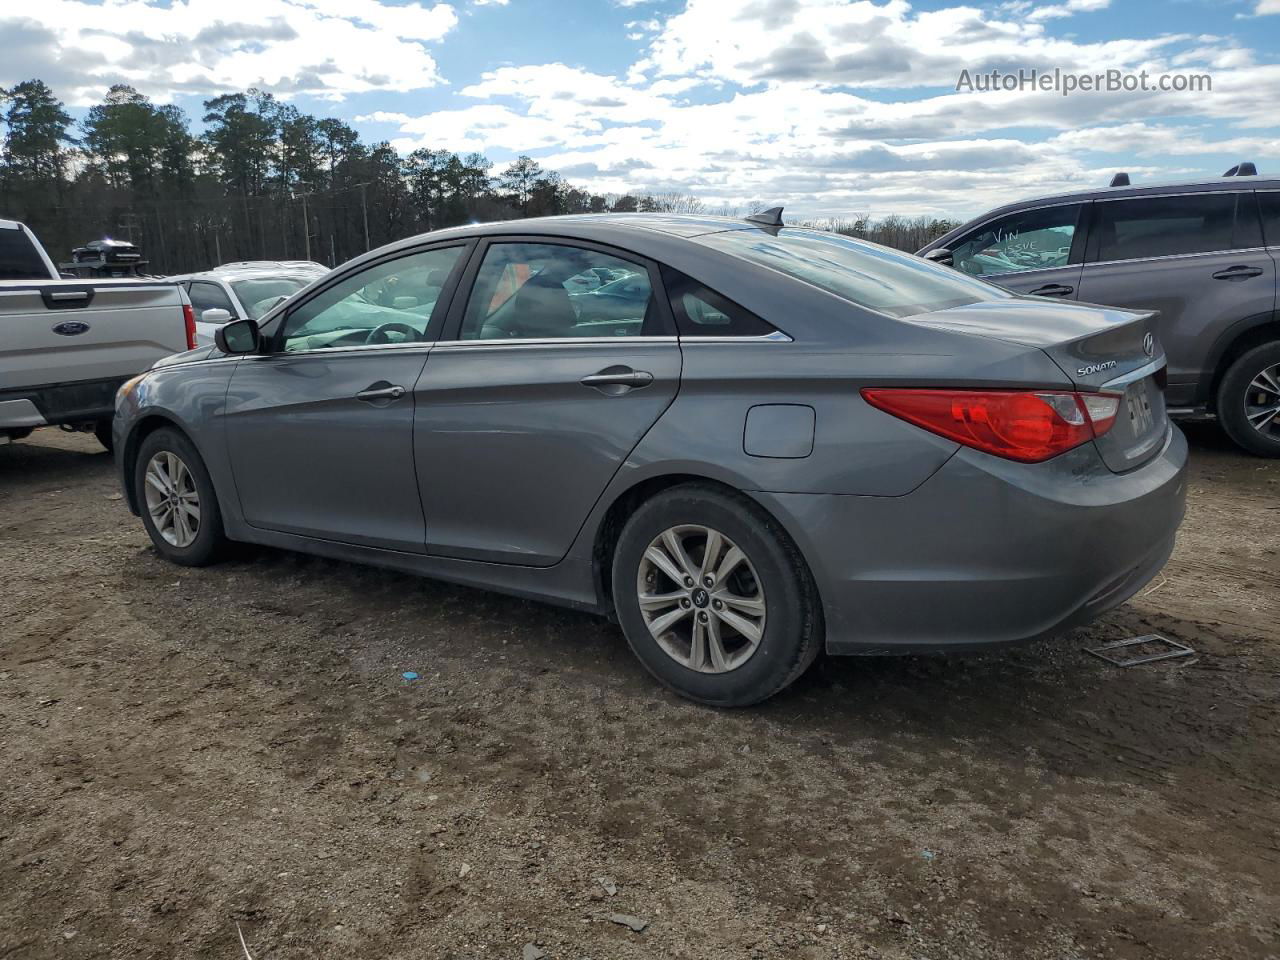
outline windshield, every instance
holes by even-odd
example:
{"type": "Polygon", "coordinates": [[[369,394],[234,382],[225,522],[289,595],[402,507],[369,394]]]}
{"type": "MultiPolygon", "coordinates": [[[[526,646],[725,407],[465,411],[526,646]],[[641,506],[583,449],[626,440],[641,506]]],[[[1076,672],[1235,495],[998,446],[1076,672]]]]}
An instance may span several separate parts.
{"type": "Polygon", "coordinates": [[[269,277],[232,281],[231,286],[251,319],[258,320],[282,297],[289,297],[308,284],[312,280],[294,277],[269,277]]]}
{"type": "Polygon", "coordinates": [[[787,228],[776,237],[757,230],[737,230],[699,236],[696,241],[807,282],[861,306],[895,317],[903,317],[971,303],[1008,298],[1011,294],[975,278],[902,252],[837,234],[787,228]]]}

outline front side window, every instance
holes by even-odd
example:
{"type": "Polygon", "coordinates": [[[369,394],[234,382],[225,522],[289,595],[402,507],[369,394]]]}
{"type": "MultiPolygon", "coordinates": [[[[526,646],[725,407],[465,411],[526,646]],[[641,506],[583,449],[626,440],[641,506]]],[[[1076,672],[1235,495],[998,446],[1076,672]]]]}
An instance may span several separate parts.
{"type": "Polygon", "coordinates": [[[838,234],[786,228],[775,237],[759,230],[733,230],[693,237],[694,241],[767,267],[811,284],[866,308],[898,318],[964,304],[1004,299],[1013,295],[992,285],[906,253],[838,234]]]}
{"type": "Polygon", "coordinates": [[[1222,192],[1218,193],[1147,197],[1101,202],[1096,205],[1094,259],[1100,261],[1139,259],[1229,250],[1244,245],[1256,245],[1256,213],[1250,204],[1241,204],[1248,194],[1222,192]],[[1237,225],[1237,206],[1243,208],[1237,225]]]}
{"type": "Polygon", "coordinates": [[[347,277],[289,312],[278,336],[279,348],[286,352],[415,342],[424,340],[439,296],[465,247],[454,246],[422,251],[373,265],[347,277]]]}
{"type": "Polygon", "coordinates": [[[472,290],[459,335],[461,340],[590,338],[651,335],[660,332],[648,271],[644,267],[598,251],[562,244],[508,242],[491,244],[487,249],[472,290]],[[600,270],[620,279],[601,285],[600,270]]]}
{"type": "Polygon", "coordinates": [[[250,319],[259,320],[282,299],[293,295],[311,282],[307,279],[284,277],[261,277],[230,282],[232,288],[250,319]]]}
{"type": "Polygon", "coordinates": [[[221,286],[215,283],[203,281],[191,281],[189,288],[189,295],[192,305],[193,311],[198,318],[202,318],[204,312],[211,309],[219,309],[227,311],[231,318],[235,318],[235,312],[229,298],[221,286]]]}
{"type": "Polygon", "coordinates": [[[1067,266],[1081,210],[1080,203],[1014,213],[987,224],[951,245],[953,266],[966,274],[982,277],[1067,266]]]}

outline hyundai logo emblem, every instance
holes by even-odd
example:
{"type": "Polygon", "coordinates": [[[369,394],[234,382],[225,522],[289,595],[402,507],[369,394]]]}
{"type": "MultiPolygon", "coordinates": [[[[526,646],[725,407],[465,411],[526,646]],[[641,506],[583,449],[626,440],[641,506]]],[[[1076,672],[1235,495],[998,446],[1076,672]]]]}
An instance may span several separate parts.
{"type": "Polygon", "coordinates": [[[90,325],[86,322],[77,320],[69,320],[57,324],[52,327],[52,331],[58,335],[67,336],[75,336],[80,335],[86,332],[90,329],[90,325]]]}
{"type": "Polygon", "coordinates": [[[1148,357],[1154,356],[1154,350],[1155,346],[1153,333],[1147,332],[1143,339],[1143,347],[1144,351],[1148,357]]]}

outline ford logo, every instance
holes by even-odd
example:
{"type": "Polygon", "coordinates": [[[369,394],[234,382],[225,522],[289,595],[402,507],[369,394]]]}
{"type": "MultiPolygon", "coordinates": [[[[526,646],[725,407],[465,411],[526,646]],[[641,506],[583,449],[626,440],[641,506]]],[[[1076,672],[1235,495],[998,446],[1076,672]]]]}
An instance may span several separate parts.
{"type": "Polygon", "coordinates": [[[86,322],[77,320],[70,320],[59,323],[52,327],[52,331],[57,334],[64,336],[75,336],[80,335],[86,332],[90,329],[90,325],[86,322]]]}
{"type": "Polygon", "coordinates": [[[1143,347],[1144,351],[1148,357],[1152,357],[1154,354],[1155,343],[1153,334],[1149,332],[1145,334],[1143,341],[1143,347]]]}

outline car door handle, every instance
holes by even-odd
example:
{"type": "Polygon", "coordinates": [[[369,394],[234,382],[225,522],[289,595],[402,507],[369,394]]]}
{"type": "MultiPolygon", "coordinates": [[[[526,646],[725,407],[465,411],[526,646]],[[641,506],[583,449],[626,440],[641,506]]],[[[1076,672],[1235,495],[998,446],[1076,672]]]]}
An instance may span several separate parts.
{"type": "Polygon", "coordinates": [[[396,400],[403,396],[406,391],[404,387],[399,385],[388,385],[374,384],[355,395],[355,399],[366,402],[375,402],[383,400],[396,400]]]}
{"type": "Polygon", "coordinates": [[[1263,273],[1262,269],[1245,265],[1237,265],[1226,269],[1213,273],[1212,278],[1222,280],[1240,280],[1259,276],[1263,273]]]}
{"type": "Polygon", "coordinates": [[[609,395],[616,395],[647,386],[653,382],[654,378],[650,372],[634,370],[624,366],[617,366],[608,368],[582,378],[579,382],[585,386],[595,388],[609,395]]]}
{"type": "Polygon", "coordinates": [[[1037,296],[1067,296],[1072,294],[1074,289],[1073,286],[1057,284],[1047,284],[1030,291],[1030,295],[1037,296]]]}

